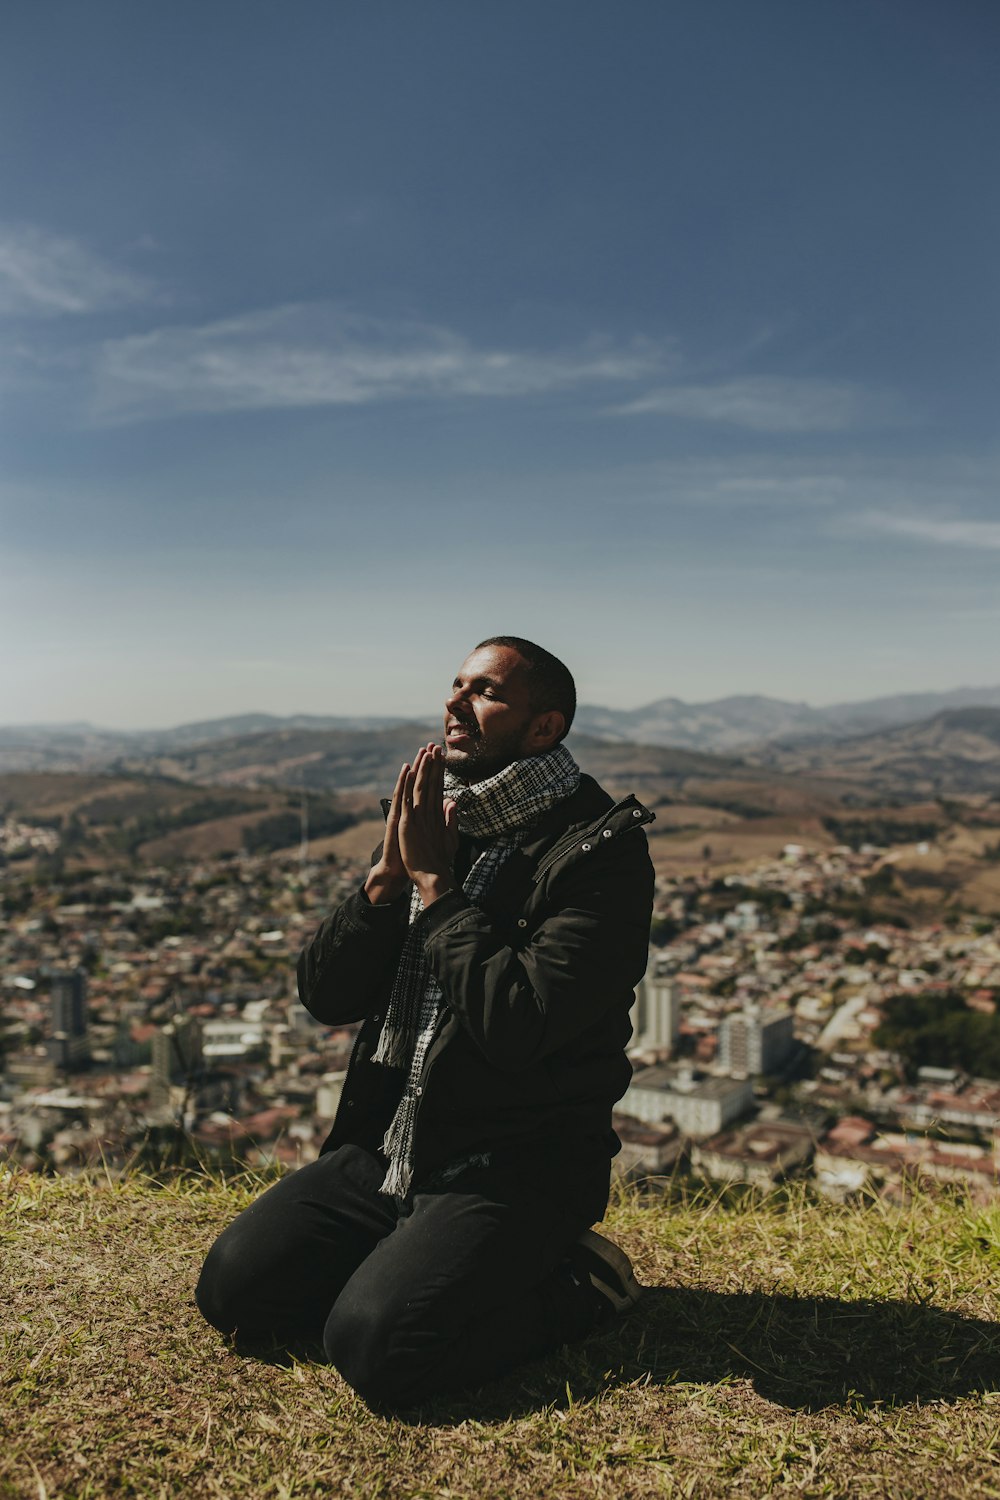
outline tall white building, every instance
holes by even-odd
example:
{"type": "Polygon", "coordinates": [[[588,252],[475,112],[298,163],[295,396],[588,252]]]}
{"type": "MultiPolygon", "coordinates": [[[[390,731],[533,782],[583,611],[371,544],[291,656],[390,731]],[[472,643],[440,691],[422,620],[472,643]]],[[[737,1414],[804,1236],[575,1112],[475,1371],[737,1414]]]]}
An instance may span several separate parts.
{"type": "Polygon", "coordinates": [[[661,1051],[668,1054],[675,1049],[679,1033],[680,1002],[677,990],[671,976],[656,973],[656,959],[651,956],[648,968],[636,991],[636,997],[630,1015],[633,1030],[632,1049],[639,1051],[661,1051]]]}
{"type": "Polygon", "coordinates": [[[793,1016],[790,1011],[762,1012],[754,1007],[748,1007],[742,1012],[726,1016],[719,1027],[718,1067],[729,1073],[745,1077],[778,1072],[794,1049],[793,1016]]]}
{"type": "Polygon", "coordinates": [[[151,1109],[162,1110],[171,1105],[173,1086],[180,1085],[181,1089],[193,1080],[202,1066],[202,1038],[200,1021],[188,1014],[178,1014],[154,1033],[151,1045],[151,1063],[149,1096],[151,1109]]]}

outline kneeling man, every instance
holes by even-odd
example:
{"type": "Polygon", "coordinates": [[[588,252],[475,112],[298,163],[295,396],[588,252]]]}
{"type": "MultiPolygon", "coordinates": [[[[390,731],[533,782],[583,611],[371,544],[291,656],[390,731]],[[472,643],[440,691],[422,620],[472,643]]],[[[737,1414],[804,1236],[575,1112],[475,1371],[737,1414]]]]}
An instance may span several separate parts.
{"type": "Polygon", "coordinates": [[[322,1343],[327,1357],[370,1404],[391,1410],[445,1390],[467,1389],[585,1334],[638,1299],[638,1289],[625,1254],[588,1228],[606,1211],[611,1157],[618,1148],[610,1111],[629,1083],[629,1010],[647,962],[654,877],[643,828],[653,815],[631,796],[616,802],[579,769],[563,741],[576,709],[573,678],[556,657],[520,637],[494,637],[480,644],[464,662],[446,700],[443,747],[429,743],[401,770],[386,815],[386,834],[364,885],[325,920],[298,960],[299,995],[324,1025],[362,1022],[333,1128],[320,1157],[267,1191],[226,1229],[207,1256],[196,1295],[208,1322],[243,1339],[322,1343]]]}

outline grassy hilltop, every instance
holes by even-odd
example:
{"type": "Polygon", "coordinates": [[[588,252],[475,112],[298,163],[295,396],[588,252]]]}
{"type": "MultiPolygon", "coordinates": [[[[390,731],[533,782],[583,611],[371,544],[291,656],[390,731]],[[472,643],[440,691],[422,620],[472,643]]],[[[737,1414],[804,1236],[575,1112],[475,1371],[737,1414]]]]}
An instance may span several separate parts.
{"type": "Polygon", "coordinates": [[[91,1500],[109,1496],[274,1497],[527,1497],[777,1495],[818,1496],[983,1496],[1000,1494],[1000,1329],[995,1323],[1000,1276],[1000,1208],[979,1209],[921,1196],[903,1208],[814,1206],[801,1196],[725,1209],[705,1198],[670,1208],[623,1199],[607,1221],[651,1289],[639,1309],[602,1338],[528,1368],[521,1377],[428,1408],[406,1420],[374,1417],[329,1367],[239,1358],[200,1320],[190,1296],[201,1258],[214,1236],[257,1188],[194,1179],[163,1188],[133,1180],[119,1185],[0,1174],[0,1259],[5,1273],[0,1380],[0,1498],[91,1500]]]}

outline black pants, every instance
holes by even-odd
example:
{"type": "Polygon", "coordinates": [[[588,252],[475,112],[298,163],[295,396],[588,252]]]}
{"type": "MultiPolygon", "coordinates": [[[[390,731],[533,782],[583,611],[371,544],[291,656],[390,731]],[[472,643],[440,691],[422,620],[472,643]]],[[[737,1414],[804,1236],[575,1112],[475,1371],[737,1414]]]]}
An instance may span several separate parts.
{"type": "Polygon", "coordinates": [[[535,1172],[526,1160],[469,1169],[445,1189],[416,1192],[405,1201],[379,1193],[384,1164],[360,1147],[342,1146],[281,1180],[246,1209],[219,1237],[205,1260],[196,1295],[201,1313],[215,1328],[250,1341],[265,1339],[287,1345],[321,1341],[328,1359],[371,1406],[403,1407],[438,1392],[473,1388],[523,1362],[585,1335],[595,1321],[592,1295],[576,1285],[561,1262],[580,1233],[603,1212],[608,1182],[607,1157],[583,1171],[573,1189],[535,1172]]]}

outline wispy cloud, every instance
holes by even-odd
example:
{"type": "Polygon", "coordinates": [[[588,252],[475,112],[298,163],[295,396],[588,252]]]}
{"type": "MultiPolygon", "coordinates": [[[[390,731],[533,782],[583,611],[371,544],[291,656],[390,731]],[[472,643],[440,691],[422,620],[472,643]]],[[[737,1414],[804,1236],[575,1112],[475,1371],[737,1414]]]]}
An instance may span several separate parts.
{"type": "Polygon", "coordinates": [[[862,519],[866,526],[886,533],[898,535],[939,545],[968,547],[979,549],[1000,550],[1000,521],[974,520],[955,518],[935,518],[875,511],[867,513],[862,519]]]}
{"type": "Polygon", "coordinates": [[[698,507],[772,507],[811,509],[836,507],[846,500],[850,483],[834,464],[804,467],[793,455],[774,452],[695,456],[687,459],[664,460],[623,466],[609,473],[598,470],[579,475],[575,481],[582,493],[589,487],[610,488],[617,497],[639,503],[698,507]]]}
{"type": "Polygon", "coordinates": [[[205,325],[165,328],[104,343],[96,363],[97,396],[95,414],[99,421],[121,422],[182,413],[364,404],[393,399],[429,397],[509,397],[548,393],[586,383],[609,384],[648,379],[665,368],[667,352],[641,340],[622,346],[593,343],[572,351],[558,353],[479,347],[446,327],[417,321],[391,321],[357,315],[327,304],[293,304],[205,325]]]}
{"type": "Polygon", "coordinates": [[[808,377],[751,376],[713,384],[681,384],[659,387],[612,409],[615,415],[663,414],[688,420],[721,423],[755,431],[777,433],[842,431],[898,417],[891,399],[884,394],[875,394],[855,384],[808,377]]]}
{"type": "Polygon", "coordinates": [[[53,235],[31,226],[0,225],[0,314],[81,315],[149,301],[154,295],[151,281],[129,270],[105,261],[75,239],[53,235]]]}

